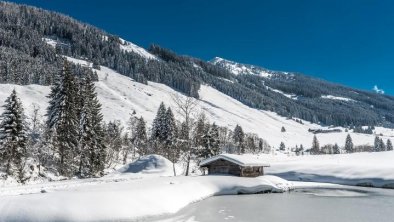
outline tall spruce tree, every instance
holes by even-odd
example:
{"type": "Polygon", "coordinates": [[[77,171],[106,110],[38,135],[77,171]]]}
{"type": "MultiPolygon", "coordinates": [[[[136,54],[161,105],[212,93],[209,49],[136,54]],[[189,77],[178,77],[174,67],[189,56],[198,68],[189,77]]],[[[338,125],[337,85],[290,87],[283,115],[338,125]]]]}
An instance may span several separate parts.
{"type": "Polygon", "coordinates": [[[148,154],[147,145],[147,140],[146,125],[145,121],[142,116],[138,119],[138,120],[135,131],[134,140],[134,144],[135,146],[138,150],[139,155],[143,156],[148,154]]]}
{"type": "Polygon", "coordinates": [[[167,113],[166,108],[163,102],[162,102],[159,107],[155,118],[153,121],[152,126],[151,139],[154,144],[157,153],[159,151],[166,139],[166,111],[167,113]]]}
{"type": "Polygon", "coordinates": [[[166,145],[170,147],[169,148],[174,145],[177,137],[177,129],[174,115],[170,107],[169,106],[166,112],[165,118],[164,133],[164,137],[166,145]]]}
{"type": "Polygon", "coordinates": [[[354,151],[354,147],[351,136],[350,135],[349,133],[346,138],[345,145],[345,151],[348,153],[353,153],[354,151]]]}
{"type": "Polygon", "coordinates": [[[82,104],[80,111],[80,122],[79,159],[79,176],[84,177],[99,176],[103,175],[106,152],[106,147],[104,143],[104,137],[102,125],[103,117],[101,113],[101,105],[98,100],[94,84],[90,76],[87,76],[81,83],[81,88],[83,97],[82,104]]]}
{"type": "Polygon", "coordinates": [[[211,151],[211,156],[214,156],[220,154],[220,146],[219,133],[219,129],[215,122],[214,122],[210,128],[209,135],[210,135],[209,139],[210,138],[209,142],[211,151]]]}
{"type": "Polygon", "coordinates": [[[77,163],[74,158],[78,153],[77,147],[78,145],[78,129],[79,125],[78,110],[77,93],[78,89],[74,75],[70,71],[68,63],[65,61],[63,68],[51,89],[50,95],[48,96],[50,100],[47,110],[47,128],[49,129],[53,146],[56,150],[58,161],[58,170],[61,175],[68,176],[72,176],[77,170],[77,163]]]}
{"type": "Polygon", "coordinates": [[[9,97],[5,100],[4,111],[1,116],[2,120],[0,124],[0,166],[5,168],[7,175],[15,177],[20,182],[24,182],[25,178],[24,171],[24,167],[26,155],[26,147],[27,139],[26,130],[25,119],[23,108],[21,103],[14,89],[9,97]]]}
{"type": "Polygon", "coordinates": [[[174,116],[172,111],[170,107],[169,107],[166,112],[165,119],[164,131],[165,139],[163,146],[165,156],[172,161],[173,165],[174,175],[176,175],[175,169],[175,165],[174,165],[178,160],[180,153],[177,146],[176,147],[177,133],[177,127],[176,125],[174,116]]]}

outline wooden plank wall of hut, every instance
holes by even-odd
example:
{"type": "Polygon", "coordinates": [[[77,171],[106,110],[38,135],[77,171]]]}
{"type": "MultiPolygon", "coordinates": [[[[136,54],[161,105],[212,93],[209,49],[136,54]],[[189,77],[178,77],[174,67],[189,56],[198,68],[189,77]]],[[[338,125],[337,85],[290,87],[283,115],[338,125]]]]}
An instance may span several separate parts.
{"type": "Polygon", "coordinates": [[[209,164],[208,168],[209,170],[209,174],[230,174],[238,176],[242,175],[241,174],[241,168],[240,166],[225,160],[220,159],[218,160],[213,162],[209,164]]]}

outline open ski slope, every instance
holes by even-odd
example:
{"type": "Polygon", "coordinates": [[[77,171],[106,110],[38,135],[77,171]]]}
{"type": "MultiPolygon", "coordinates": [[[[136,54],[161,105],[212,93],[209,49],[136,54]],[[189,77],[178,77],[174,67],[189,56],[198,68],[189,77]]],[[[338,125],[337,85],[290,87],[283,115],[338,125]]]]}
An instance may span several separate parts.
{"type": "MultiPolygon", "coordinates": [[[[283,141],[287,147],[303,144],[306,148],[310,147],[313,138],[313,134],[308,132],[308,128],[323,128],[321,126],[304,121],[303,125],[293,120],[289,120],[272,112],[264,111],[253,109],[222,93],[209,86],[203,85],[200,90],[200,98],[197,108],[196,113],[203,111],[208,117],[210,121],[222,126],[226,126],[233,129],[237,124],[241,125],[246,132],[252,132],[267,140],[271,146],[276,147],[283,141]],[[286,128],[286,132],[282,133],[281,129],[282,125],[286,128]]],[[[96,90],[103,109],[103,113],[105,121],[119,120],[125,126],[131,114],[135,111],[137,116],[143,116],[150,126],[155,115],[160,103],[163,101],[167,106],[171,106],[176,111],[176,106],[172,99],[174,95],[182,97],[185,96],[162,84],[151,82],[146,85],[134,81],[130,78],[122,75],[102,65],[101,70],[95,70],[98,74],[99,80],[96,84],[96,90]]],[[[33,108],[39,106],[41,115],[45,115],[45,111],[49,100],[45,97],[50,93],[50,86],[31,85],[23,86],[8,84],[0,84],[0,105],[3,105],[6,98],[11,92],[15,88],[24,105],[27,116],[31,116],[33,108]]],[[[347,135],[343,128],[341,133],[318,134],[317,136],[321,145],[338,143],[343,146],[347,135]]],[[[365,144],[373,144],[374,140],[374,135],[350,133],[353,139],[354,144],[358,145],[365,144]]],[[[390,129],[378,128],[376,132],[384,134],[384,140],[391,137],[394,141],[394,131],[390,129]]],[[[91,67],[91,63],[85,61],[72,58],[68,58],[70,61],[91,67]]],[[[176,117],[180,120],[182,117],[175,112],[176,117]]]]}

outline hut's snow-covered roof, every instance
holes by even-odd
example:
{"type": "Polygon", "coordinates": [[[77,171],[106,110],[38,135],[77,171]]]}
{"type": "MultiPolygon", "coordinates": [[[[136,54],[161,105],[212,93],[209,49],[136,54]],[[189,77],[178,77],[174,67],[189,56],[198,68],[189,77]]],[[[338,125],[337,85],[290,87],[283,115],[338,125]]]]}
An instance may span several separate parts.
{"type": "Polygon", "coordinates": [[[261,157],[254,155],[246,155],[226,154],[222,154],[203,160],[200,164],[200,168],[220,159],[228,161],[241,166],[260,166],[267,167],[271,166],[266,162],[266,160],[261,157]]]}

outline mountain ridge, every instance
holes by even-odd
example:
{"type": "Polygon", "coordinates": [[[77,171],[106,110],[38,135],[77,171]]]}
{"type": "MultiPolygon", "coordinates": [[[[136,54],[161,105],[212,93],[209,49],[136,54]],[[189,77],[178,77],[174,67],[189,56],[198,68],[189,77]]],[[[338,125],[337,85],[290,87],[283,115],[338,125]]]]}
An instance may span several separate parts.
{"type": "MultiPolygon", "coordinates": [[[[186,95],[198,98],[201,85],[206,84],[252,108],[275,112],[282,116],[298,118],[324,125],[348,126],[357,125],[381,125],[393,127],[394,123],[394,97],[375,94],[332,83],[298,73],[293,73],[273,71],[257,66],[233,62],[227,60],[208,62],[188,56],[181,56],[169,50],[154,44],[147,50],[132,43],[94,27],[58,13],[51,12],[33,7],[0,1],[0,83],[9,83],[25,85],[32,84],[49,85],[60,68],[65,56],[86,60],[92,63],[94,67],[105,66],[144,84],[150,81],[164,84],[186,95]],[[238,75],[243,72],[254,75],[238,75]],[[58,39],[62,43],[57,45],[58,39]]],[[[74,72],[79,76],[95,74],[89,69],[76,65],[74,72]]]]}

